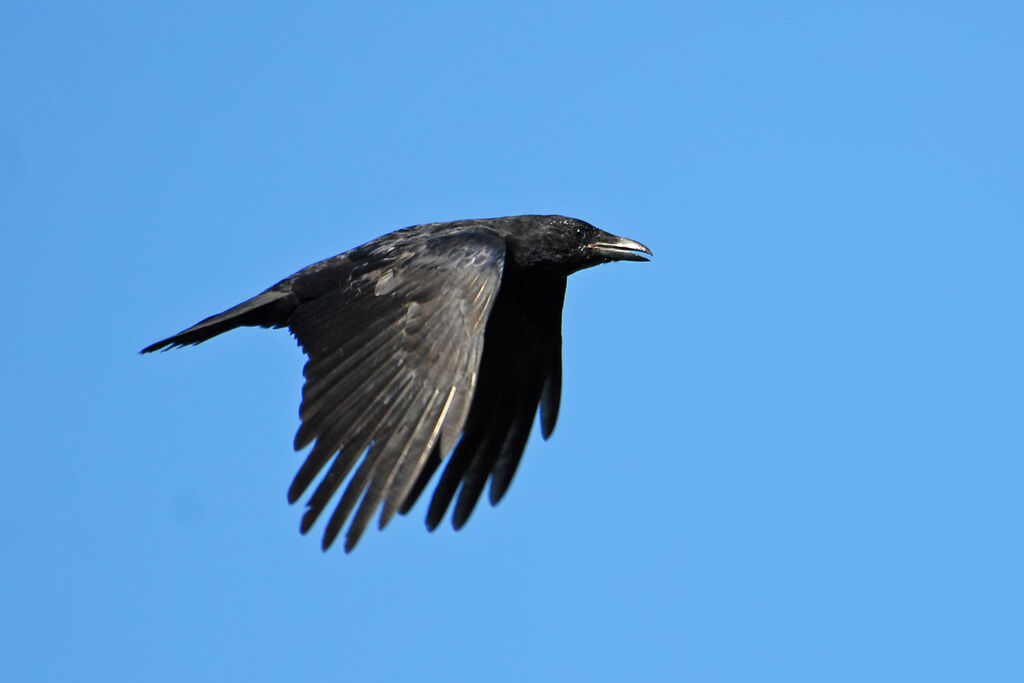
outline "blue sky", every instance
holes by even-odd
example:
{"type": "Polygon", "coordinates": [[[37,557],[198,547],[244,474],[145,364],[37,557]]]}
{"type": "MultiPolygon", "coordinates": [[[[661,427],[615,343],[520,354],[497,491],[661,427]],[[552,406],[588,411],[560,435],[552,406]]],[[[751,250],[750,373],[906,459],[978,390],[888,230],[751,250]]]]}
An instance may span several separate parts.
{"type": "Polygon", "coordinates": [[[1024,14],[1019,3],[276,3],[8,3],[0,12],[0,198],[4,211],[2,404],[5,559],[0,568],[5,673],[10,680],[692,681],[1024,681],[1022,550],[1024,154],[1024,14]],[[654,262],[599,267],[571,279],[564,314],[565,385],[560,423],[549,442],[534,434],[510,493],[497,508],[480,507],[462,532],[423,530],[424,504],[345,555],[297,533],[301,510],[284,497],[302,456],[292,452],[303,358],[287,333],[244,329],[193,349],[140,358],[137,349],[250,296],[301,267],[399,227],[421,222],[528,212],[569,214],[650,245],[654,262]]]}

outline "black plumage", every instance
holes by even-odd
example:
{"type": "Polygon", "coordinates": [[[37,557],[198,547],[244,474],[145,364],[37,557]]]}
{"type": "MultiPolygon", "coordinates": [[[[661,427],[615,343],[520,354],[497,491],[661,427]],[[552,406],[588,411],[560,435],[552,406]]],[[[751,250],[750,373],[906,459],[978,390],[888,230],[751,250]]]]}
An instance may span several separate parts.
{"type": "Polygon", "coordinates": [[[345,253],[307,267],[251,299],[144,349],[142,353],[196,344],[239,326],[289,327],[308,357],[295,450],[314,444],[288,491],[289,502],[296,502],[326,468],[307,505],[300,531],[307,532],[347,480],[344,492],[329,519],[321,545],[328,548],[349,519],[345,551],[355,545],[378,508],[382,529],[396,512],[407,513],[449,453],[428,511],[427,526],[435,529],[454,500],[453,525],[459,529],[467,520],[489,479],[492,505],[504,496],[517,467],[539,406],[542,434],[547,439],[556,424],[561,388],[561,315],[567,276],[577,270],[613,260],[645,260],[652,253],[639,243],[605,233],[583,221],[561,216],[530,215],[419,225],[390,233],[345,253]]]}

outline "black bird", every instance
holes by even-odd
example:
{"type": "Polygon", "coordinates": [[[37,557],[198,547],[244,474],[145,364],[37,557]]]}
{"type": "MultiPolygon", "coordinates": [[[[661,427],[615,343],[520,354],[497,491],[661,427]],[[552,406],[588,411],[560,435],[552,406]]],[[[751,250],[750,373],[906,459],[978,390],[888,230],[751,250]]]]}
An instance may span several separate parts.
{"type": "Polygon", "coordinates": [[[490,501],[495,505],[505,493],[517,468],[539,405],[542,436],[547,439],[555,425],[561,392],[561,315],[567,276],[581,269],[616,260],[644,261],[653,254],[643,244],[608,234],[583,221],[562,216],[528,215],[416,225],[387,234],[352,250],[307,267],[251,299],[143,349],[142,353],[197,344],[238,326],[289,327],[308,357],[295,450],[314,444],[287,493],[293,504],[330,461],[330,466],[307,503],[300,530],[305,534],[355,468],[325,531],[322,546],[326,551],[354,511],[344,546],[350,552],[382,503],[379,525],[382,529],[397,512],[407,514],[446,455],[450,454],[425,518],[429,530],[438,525],[458,491],[452,522],[456,530],[466,522],[490,476],[490,501]]]}

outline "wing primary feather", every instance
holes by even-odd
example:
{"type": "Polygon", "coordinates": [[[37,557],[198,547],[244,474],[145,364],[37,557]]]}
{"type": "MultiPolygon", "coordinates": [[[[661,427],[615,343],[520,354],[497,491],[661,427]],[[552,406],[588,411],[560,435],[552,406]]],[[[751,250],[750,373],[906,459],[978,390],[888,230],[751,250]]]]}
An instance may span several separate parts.
{"type": "MultiPolygon", "coordinates": [[[[344,437],[350,443],[359,444],[358,448],[344,448],[339,456],[335,461],[307,504],[308,509],[303,518],[301,527],[303,534],[310,528],[341,484],[348,472],[357,460],[371,444],[374,432],[378,430],[387,418],[389,411],[380,409],[381,403],[373,402],[364,412],[358,425],[353,425],[352,431],[344,437]],[[367,419],[371,420],[371,424],[364,424],[367,419]]],[[[405,383],[396,398],[395,403],[401,402],[412,381],[407,377],[405,383]]]]}
{"type": "MultiPolygon", "coordinates": [[[[362,499],[346,534],[346,551],[354,547],[360,538],[396,474],[402,461],[416,444],[417,435],[433,410],[437,393],[436,389],[421,411],[412,429],[402,428],[393,431],[379,449],[375,445],[367,455],[378,461],[374,475],[365,494],[362,499]]],[[[412,422],[416,402],[412,396],[402,414],[391,421],[406,425],[412,422]]]]}
{"type": "MultiPolygon", "coordinates": [[[[498,388],[499,393],[494,396],[489,421],[485,423],[486,432],[462,476],[462,482],[452,519],[453,527],[458,530],[465,524],[478,501],[488,476],[491,472],[503,443],[515,420],[518,395],[516,383],[504,382],[498,388]]],[[[522,382],[524,369],[521,358],[516,357],[511,367],[502,365],[501,370],[522,382]]]]}
{"type": "MultiPolygon", "coordinates": [[[[374,418],[387,406],[379,401],[364,402],[350,406],[360,409],[353,420],[347,421],[338,420],[332,423],[326,423],[327,431],[320,433],[316,443],[294,479],[289,490],[289,501],[293,503],[298,499],[336,451],[355,438],[354,434],[361,425],[374,418]]],[[[391,374],[387,384],[381,389],[381,393],[390,392],[399,380],[406,379],[401,372],[395,370],[391,374]]],[[[343,404],[342,409],[349,407],[343,404]]]]}
{"type": "MultiPolygon", "coordinates": [[[[537,413],[545,383],[542,369],[536,368],[532,377],[520,385],[514,404],[511,408],[512,418],[495,460],[491,466],[491,482],[489,498],[492,505],[496,504],[502,497],[507,489],[515,472],[531,431],[533,421],[537,413]]],[[[524,376],[529,377],[529,371],[523,368],[524,376]]]]}
{"type": "Polygon", "coordinates": [[[341,346],[336,350],[308,362],[303,372],[308,381],[303,389],[303,402],[300,411],[308,409],[308,405],[317,401],[326,390],[336,386],[339,378],[373,354],[387,347],[389,341],[397,341],[393,328],[395,320],[389,320],[381,325],[381,329],[364,341],[360,336],[358,347],[354,349],[350,348],[354,341],[347,346],[341,346]]]}
{"type": "Polygon", "coordinates": [[[325,552],[333,543],[355,504],[361,496],[378,463],[374,458],[364,458],[345,491],[340,502],[332,514],[330,518],[322,539],[322,548],[325,552]]]}
{"type": "Polygon", "coordinates": [[[414,484],[407,495],[398,511],[400,514],[405,515],[409,513],[423,492],[436,471],[442,462],[442,452],[439,440],[435,444],[428,457],[418,473],[414,484]]]}
{"type": "MultiPolygon", "coordinates": [[[[384,396],[390,392],[390,388],[399,377],[403,376],[402,364],[395,361],[403,348],[402,343],[417,336],[416,328],[407,328],[402,334],[387,342],[373,357],[373,362],[360,365],[357,376],[337,385],[322,395],[316,413],[301,426],[296,438],[296,446],[301,447],[309,443],[313,438],[318,438],[317,443],[293,484],[290,494],[292,500],[297,499],[320,470],[333,451],[345,443],[344,431],[350,432],[364,419],[343,420],[342,416],[356,408],[368,396],[384,396]],[[377,368],[389,366],[395,368],[386,386],[378,390],[381,377],[373,373],[377,368]],[[348,396],[329,411],[324,408],[333,400],[337,400],[343,391],[349,391],[348,396]],[[378,357],[383,350],[390,354],[382,359],[378,357]]],[[[445,316],[426,317],[432,324],[425,330],[427,338],[433,338],[432,328],[440,324],[437,319],[445,316]]],[[[460,348],[455,359],[465,359],[465,348],[460,348]]],[[[380,401],[373,401],[370,405],[380,405],[380,401]]],[[[431,347],[425,351],[430,356],[431,347]]],[[[416,460],[422,460],[424,456],[420,455],[416,460]]]]}
{"type": "MultiPolygon", "coordinates": [[[[432,424],[429,439],[430,444],[440,443],[442,457],[451,449],[451,434],[461,432],[469,396],[475,383],[476,366],[482,339],[470,336],[454,346],[453,353],[449,353],[445,370],[438,373],[438,377],[446,377],[451,382],[445,395],[440,417],[432,424]]],[[[405,504],[411,490],[420,483],[419,471],[423,468],[432,449],[425,449],[413,458],[408,458],[402,463],[394,484],[390,485],[379,522],[381,529],[387,524],[396,511],[405,504]]],[[[434,320],[450,317],[450,315],[433,315],[434,320]]],[[[426,478],[437,468],[435,464],[426,478]]],[[[415,498],[408,503],[409,507],[414,503],[415,498]]]]}
{"type": "MultiPolygon", "coordinates": [[[[371,444],[362,462],[346,488],[341,500],[330,517],[324,536],[322,544],[324,551],[332,544],[357,502],[361,499],[375,472],[381,464],[380,452],[386,441],[379,445],[375,443],[371,444]]],[[[410,395],[411,380],[382,417],[372,431],[377,432],[382,426],[386,427],[395,417],[403,415],[414,398],[410,395]]]]}
{"type": "Polygon", "coordinates": [[[426,522],[428,530],[433,531],[443,518],[462,482],[477,453],[487,438],[489,429],[496,415],[497,397],[493,394],[494,388],[485,380],[491,375],[482,368],[480,383],[470,407],[465,429],[462,437],[448,461],[433,495],[428,510],[426,522]]]}
{"type": "Polygon", "coordinates": [[[458,488],[465,470],[471,461],[476,449],[476,445],[482,437],[477,429],[472,433],[465,433],[447,463],[432,497],[426,520],[427,529],[433,532],[443,518],[458,488]]]}
{"type": "Polygon", "coordinates": [[[526,445],[537,410],[537,400],[535,392],[531,397],[519,405],[515,419],[506,436],[491,470],[491,481],[489,496],[490,503],[494,505],[498,503],[504,495],[510,484],[526,445]]]}
{"type": "Polygon", "coordinates": [[[330,323],[331,327],[324,329],[309,327],[309,321],[295,321],[292,326],[294,335],[300,339],[300,344],[305,341],[303,348],[310,357],[302,373],[308,380],[325,368],[332,368],[352,353],[354,337],[358,337],[364,343],[371,342],[383,330],[387,330],[400,315],[398,311],[377,311],[375,315],[364,319],[360,317],[341,319],[330,323]],[[352,336],[331,340],[324,338],[337,335],[344,330],[351,330],[352,336]]]}
{"type": "Polygon", "coordinates": [[[378,350],[384,355],[380,358],[374,357],[372,363],[366,363],[359,367],[342,381],[338,382],[314,402],[303,400],[300,416],[303,422],[296,435],[293,447],[298,450],[304,447],[320,434],[323,427],[335,423],[340,415],[351,408],[352,404],[379,396],[374,387],[377,382],[381,381],[381,368],[392,368],[392,374],[400,373],[402,369],[394,362],[401,349],[400,343],[395,341],[378,350]]]}
{"type": "Polygon", "coordinates": [[[300,525],[300,533],[305,534],[311,529],[330,500],[344,481],[355,464],[365,452],[369,445],[368,441],[338,453],[324,478],[318,486],[313,495],[307,503],[307,509],[303,515],[300,525]]]}
{"type": "Polygon", "coordinates": [[[551,436],[556,425],[559,409],[561,389],[561,363],[560,354],[558,354],[544,382],[540,400],[541,426],[542,437],[546,440],[551,436]]]}
{"type": "MultiPolygon", "coordinates": [[[[408,495],[409,490],[417,481],[417,474],[424,464],[438,439],[440,430],[455,394],[454,385],[445,397],[438,414],[432,419],[432,424],[424,425],[430,427],[431,431],[423,443],[423,447],[416,453],[404,453],[398,464],[397,470],[388,486],[384,503],[379,521],[379,528],[383,530],[408,495]]],[[[418,425],[417,432],[422,428],[418,425]]],[[[435,399],[441,397],[435,394],[435,399]]]]}
{"type": "Polygon", "coordinates": [[[453,528],[459,530],[466,523],[477,503],[497,455],[506,430],[490,432],[476,452],[463,478],[452,519],[453,528]]]}

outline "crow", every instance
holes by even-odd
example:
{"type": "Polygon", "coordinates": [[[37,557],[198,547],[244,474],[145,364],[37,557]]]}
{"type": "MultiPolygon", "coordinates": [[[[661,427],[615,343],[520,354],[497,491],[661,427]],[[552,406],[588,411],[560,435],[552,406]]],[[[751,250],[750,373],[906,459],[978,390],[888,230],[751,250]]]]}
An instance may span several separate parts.
{"type": "Polygon", "coordinates": [[[345,481],[349,481],[327,524],[321,546],[327,550],[351,516],[344,547],[351,552],[379,507],[382,530],[397,512],[407,514],[445,458],[446,464],[429,505],[425,524],[433,531],[458,493],[451,523],[461,529],[477,503],[488,478],[491,505],[502,499],[516,471],[539,406],[541,433],[546,440],[554,430],[561,394],[561,317],[567,276],[581,269],[617,260],[645,261],[654,255],[645,245],[601,231],[583,220],[555,215],[526,215],[423,224],[401,229],[303,269],[252,298],[143,349],[142,354],[197,344],[237,327],[289,328],[308,358],[300,408],[301,425],[293,441],[296,451],[314,444],[287,492],[290,504],[299,499],[326,466],[327,470],[309,499],[299,530],[305,535],[345,481]]]}

